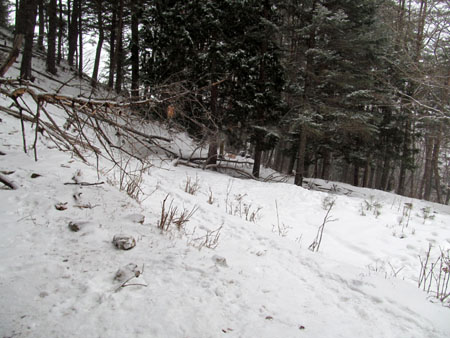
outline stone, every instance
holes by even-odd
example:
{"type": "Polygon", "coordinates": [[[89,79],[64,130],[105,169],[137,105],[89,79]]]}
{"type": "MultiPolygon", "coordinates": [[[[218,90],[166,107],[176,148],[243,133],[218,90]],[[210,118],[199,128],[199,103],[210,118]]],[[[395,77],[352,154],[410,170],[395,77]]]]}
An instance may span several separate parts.
{"type": "Polygon", "coordinates": [[[112,242],[117,249],[124,250],[129,250],[135,247],[136,245],[136,240],[131,236],[123,234],[117,234],[119,235],[115,235],[112,242]]]}

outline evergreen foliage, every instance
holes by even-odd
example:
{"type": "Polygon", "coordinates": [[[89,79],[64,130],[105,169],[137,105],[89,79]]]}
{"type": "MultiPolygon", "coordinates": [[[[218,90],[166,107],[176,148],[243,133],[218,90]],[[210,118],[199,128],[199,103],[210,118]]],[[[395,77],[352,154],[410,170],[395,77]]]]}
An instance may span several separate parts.
{"type": "MultiPolygon", "coordinates": [[[[289,174],[295,172],[295,183],[301,185],[304,177],[316,177],[383,189],[394,189],[399,194],[445,202],[450,200],[449,127],[450,92],[449,27],[450,4],[441,0],[224,0],[220,1],[142,0],[133,1],[119,0],[54,0],[46,1],[22,0],[17,3],[15,34],[25,36],[21,69],[22,77],[32,80],[31,60],[36,11],[39,15],[38,47],[47,51],[47,69],[54,74],[63,57],[75,66],[80,77],[86,62],[83,43],[96,40],[96,50],[91,83],[95,85],[103,80],[101,60],[107,58],[107,87],[137,100],[143,96],[161,99],[158,118],[167,113],[203,145],[209,144],[207,164],[215,168],[218,144],[224,139],[231,151],[251,151],[254,159],[253,175],[258,177],[261,163],[289,174]]],[[[6,26],[9,1],[0,1],[0,25],[6,26]]]]}

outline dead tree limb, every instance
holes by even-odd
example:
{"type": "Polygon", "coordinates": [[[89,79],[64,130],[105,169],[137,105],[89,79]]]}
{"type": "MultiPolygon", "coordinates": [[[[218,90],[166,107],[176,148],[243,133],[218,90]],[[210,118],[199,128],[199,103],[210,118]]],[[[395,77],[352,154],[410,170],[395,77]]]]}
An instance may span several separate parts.
{"type": "Polygon", "coordinates": [[[8,187],[13,190],[16,190],[18,188],[17,185],[12,182],[2,175],[0,173],[0,182],[7,186],[8,187]]]}
{"type": "Polygon", "coordinates": [[[24,36],[23,34],[17,34],[14,40],[13,46],[9,54],[4,63],[0,67],[0,77],[3,77],[4,75],[8,70],[14,63],[19,55],[23,40],[24,36]]]}

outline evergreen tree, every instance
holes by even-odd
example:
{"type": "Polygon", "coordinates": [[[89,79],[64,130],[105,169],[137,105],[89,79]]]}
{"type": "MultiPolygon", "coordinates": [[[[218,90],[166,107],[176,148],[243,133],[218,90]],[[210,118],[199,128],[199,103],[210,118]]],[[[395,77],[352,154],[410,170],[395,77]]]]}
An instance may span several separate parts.
{"type": "Polygon", "coordinates": [[[269,145],[273,134],[269,129],[277,123],[281,104],[281,92],[283,83],[282,70],[273,37],[274,8],[269,2],[228,0],[230,1],[212,2],[156,1],[153,7],[147,10],[144,34],[148,55],[145,66],[146,82],[151,85],[157,85],[168,81],[184,81],[194,93],[205,86],[209,88],[207,95],[197,96],[198,104],[190,104],[188,118],[195,118],[197,123],[190,123],[193,134],[209,134],[211,146],[210,155],[212,164],[217,154],[216,136],[219,131],[234,133],[237,129],[250,137],[256,148],[255,175],[259,173],[258,157],[265,146],[269,145]]]}
{"type": "MultiPolygon", "coordinates": [[[[287,94],[287,100],[290,104],[292,124],[298,126],[300,138],[299,147],[300,151],[308,149],[305,144],[308,132],[310,143],[312,135],[316,139],[315,146],[316,159],[323,158],[322,176],[328,176],[331,153],[341,145],[341,149],[345,149],[344,142],[352,142],[352,137],[348,137],[349,133],[362,136],[373,131],[371,111],[365,108],[376,100],[373,94],[373,77],[370,73],[376,64],[376,52],[379,38],[376,34],[375,18],[376,10],[376,2],[372,0],[358,1],[321,1],[317,0],[301,1],[292,0],[284,3],[283,7],[286,19],[285,31],[289,34],[286,43],[290,51],[286,59],[288,65],[293,71],[290,76],[287,94]]],[[[301,185],[302,181],[305,154],[298,154],[296,185],[301,185]]]]}

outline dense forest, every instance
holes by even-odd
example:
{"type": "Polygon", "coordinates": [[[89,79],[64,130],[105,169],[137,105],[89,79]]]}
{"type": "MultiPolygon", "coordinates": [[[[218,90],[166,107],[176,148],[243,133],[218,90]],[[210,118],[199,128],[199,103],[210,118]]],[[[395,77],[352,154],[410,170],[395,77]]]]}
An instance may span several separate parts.
{"type": "Polygon", "coordinates": [[[258,178],[261,165],[295,176],[295,184],[302,185],[304,177],[312,177],[349,183],[358,186],[394,191],[398,194],[448,204],[450,199],[450,135],[449,131],[450,105],[450,4],[448,0],[227,0],[218,1],[135,0],[0,0],[0,25],[14,32],[14,49],[0,61],[0,77],[4,75],[17,53],[21,52],[20,75],[23,80],[33,80],[32,59],[34,50],[45,56],[48,73],[57,74],[57,66],[71,67],[78,76],[90,76],[93,87],[105,87],[134,101],[136,113],[152,118],[169,119],[171,124],[183,127],[194,138],[209,148],[207,163],[214,164],[223,151],[251,153],[254,160],[253,176],[258,178]],[[149,112],[141,103],[149,98],[161,103],[149,112]],[[92,58],[86,58],[88,51],[94,51],[92,58]]]}

